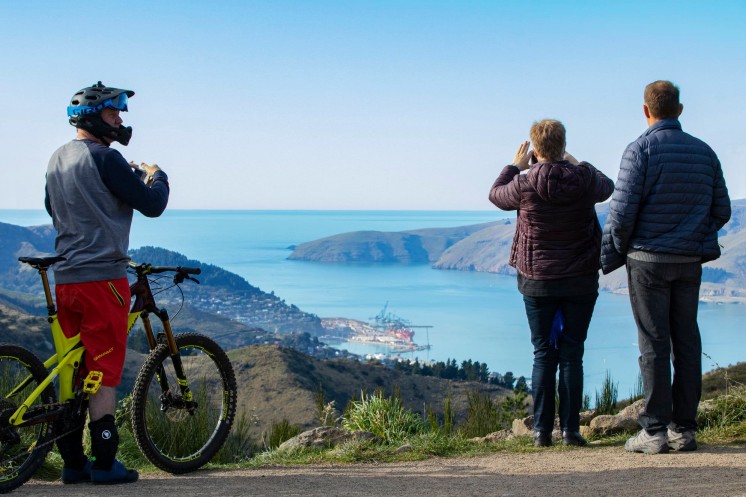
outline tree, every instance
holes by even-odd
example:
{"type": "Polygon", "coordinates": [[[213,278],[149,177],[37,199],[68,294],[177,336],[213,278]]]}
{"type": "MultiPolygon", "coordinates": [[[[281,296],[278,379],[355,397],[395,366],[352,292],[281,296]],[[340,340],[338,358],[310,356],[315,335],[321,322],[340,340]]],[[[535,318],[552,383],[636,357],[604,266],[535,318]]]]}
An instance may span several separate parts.
{"type": "Polygon", "coordinates": [[[506,388],[513,390],[514,388],[515,378],[512,372],[508,371],[503,377],[503,386],[506,388]]]}
{"type": "Polygon", "coordinates": [[[515,391],[528,392],[527,380],[524,376],[520,376],[517,381],[515,385],[515,391]]]}
{"type": "Polygon", "coordinates": [[[489,376],[489,370],[486,363],[482,363],[479,368],[479,374],[478,372],[479,381],[484,383],[488,382],[489,376]]]}

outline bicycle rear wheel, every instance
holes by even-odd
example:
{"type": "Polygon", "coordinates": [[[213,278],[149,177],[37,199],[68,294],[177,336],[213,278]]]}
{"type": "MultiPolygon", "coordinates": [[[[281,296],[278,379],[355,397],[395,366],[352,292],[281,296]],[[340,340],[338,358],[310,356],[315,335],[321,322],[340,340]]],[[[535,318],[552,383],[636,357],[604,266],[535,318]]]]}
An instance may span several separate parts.
{"type": "Polygon", "coordinates": [[[225,442],[233,422],[236,408],[237,390],[233,369],[227,356],[217,343],[205,336],[193,333],[175,335],[187,381],[192,394],[193,404],[183,398],[167,345],[161,344],[150,353],[137,377],[132,398],[132,425],[135,438],[141,451],[155,466],[172,473],[185,473],[195,470],[211,460],[225,442]],[[169,389],[163,390],[161,382],[166,382],[169,389]]]}
{"type": "MultiPolygon", "coordinates": [[[[6,493],[20,486],[33,476],[43,463],[47,454],[52,448],[54,436],[53,423],[49,422],[21,427],[11,426],[8,422],[9,418],[46,377],[48,373],[42,362],[31,352],[21,347],[12,345],[0,345],[0,493],[6,493]]],[[[56,403],[54,389],[49,385],[31,407],[56,403]]]]}

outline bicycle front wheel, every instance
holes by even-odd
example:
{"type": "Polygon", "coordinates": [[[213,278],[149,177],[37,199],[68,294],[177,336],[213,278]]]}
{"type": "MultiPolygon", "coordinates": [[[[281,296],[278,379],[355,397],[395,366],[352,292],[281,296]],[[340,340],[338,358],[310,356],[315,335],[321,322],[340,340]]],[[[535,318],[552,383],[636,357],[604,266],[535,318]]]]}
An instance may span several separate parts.
{"type": "Polygon", "coordinates": [[[185,473],[195,470],[211,460],[225,442],[234,419],[237,399],[237,389],[233,369],[227,356],[217,343],[205,336],[193,333],[183,333],[174,337],[179,350],[187,383],[191,392],[191,400],[183,396],[167,345],[161,344],[150,353],[138,375],[133,392],[132,407],[132,425],[134,435],[140,449],[150,462],[161,469],[173,473],[185,473]]]}
{"type": "MultiPolygon", "coordinates": [[[[27,349],[12,345],[0,345],[0,493],[6,493],[20,486],[33,476],[43,463],[47,454],[51,450],[54,438],[53,423],[47,422],[21,427],[9,425],[9,419],[18,408],[47,376],[47,370],[38,358],[27,349]]],[[[53,387],[48,386],[30,408],[32,409],[56,402],[53,387]]]]}

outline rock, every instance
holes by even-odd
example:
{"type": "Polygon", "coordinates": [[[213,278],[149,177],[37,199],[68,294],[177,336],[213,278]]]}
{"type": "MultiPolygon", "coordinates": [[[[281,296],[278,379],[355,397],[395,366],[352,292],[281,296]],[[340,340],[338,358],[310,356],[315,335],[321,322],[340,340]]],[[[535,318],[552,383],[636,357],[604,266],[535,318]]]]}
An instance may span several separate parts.
{"type": "Polygon", "coordinates": [[[624,432],[627,431],[633,431],[639,429],[637,418],[632,418],[619,415],[601,415],[594,418],[590,424],[590,428],[593,434],[602,435],[606,435],[624,432]]]}
{"type": "Polygon", "coordinates": [[[590,421],[595,417],[596,417],[596,411],[594,410],[589,410],[587,411],[582,411],[578,414],[580,414],[580,425],[589,425],[590,421]]]}
{"type": "Polygon", "coordinates": [[[635,420],[639,419],[640,414],[645,408],[645,399],[639,399],[633,403],[623,409],[618,415],[635,419],[635,420]]]}
{"type": "Polygon", "coordinates": [[[495,432],[489,434],[483,437],[476,437],[469,440],[469,441],[477,443],[493,443],[498,441],[514,439],[516,435],[510,430],[506,429],[495,432]]]}
{"type": "Polygon", "coordinates": [[[585,438],[587,438],[593,435],[593,431],[590,427],[590,426],[585,425],[581,425],[579,428],[579,433],[585,438]]]}
{"type": "MultiPolygon", "coordinates": [[[[533,436],[534,430],[534,416],[532,415],[522,419],[514,419],[512,426],[512,431],[514,436],[533,436]]],[[[554,437],[554,431],[560,430],[559,419],[558,417],[555,417],[553,429],[553,439],[554,437]]]]}
{"type": "Polygon", "coordinates": [[[411,452],[413,450],[413,446],[409,444],[404,444],[398,448],[393,452],[396,454],[402,454],[407,452],[411,452]]]}
{"type": "Polygon", "coordinates": [[[512,432],[514,436],[533,436],[533,416],[531,416],[521,419],[514,419],[512,426],[512,432]]]}
{"type": "Polygon", "coordinates": [[[372,433],[364,431],[348,431],[340,428],[334,427],[323,426],[306,431],[284,442],[279,446],[278,450],[289,450],[302,447],[317,448],[330,448],[343,443],[355,440],[363,440],[380,441],[380,438],[372,433]]]}

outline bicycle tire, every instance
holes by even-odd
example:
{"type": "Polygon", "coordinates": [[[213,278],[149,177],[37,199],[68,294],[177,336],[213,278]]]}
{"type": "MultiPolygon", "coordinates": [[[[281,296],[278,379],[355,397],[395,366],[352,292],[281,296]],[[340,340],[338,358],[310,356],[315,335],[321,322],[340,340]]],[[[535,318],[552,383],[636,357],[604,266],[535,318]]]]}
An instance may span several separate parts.
{"type": "Polygon", "coordinates": [[[194,333],[183,333],[174,336],[182,357],[185,373],[197,407],[193,413],[172,403],[164,411],[162,401],[164,397],[175,397],[177,405],[181,396],[167,344],[160,344],[149,354],[137,377],[132,396],[132,427],[134,436],[141,451],[150,462],[162,470],[175,474],[191,472],[209,462],[225,443],[234,420],[237,400],[237,386],[232,366],[226,354],[218,344],[206,336],[194,333]],[[158,372],[163,367],[169,386],[176,391],[163,392],[158,380],[158,372]]]}
{"type": "MultiPolygon", "coordinates": [[[[19,406],[47,376],[48,372],[41,361],[31,351],[19,346],[3,344],[0,348],[0,493],[7,493],[20,486],[30,479],[41,466],[53,445],[54,435],[54,422],[48,422],[22,427],[9,426],[7,420],[19,406]],[[11,391],[30,375],[32,379],[25,387],[11,396],[11,391]]],[[[33,406],[56,403],[56,396],[51,384],[42,393],[33,406]]]]}

